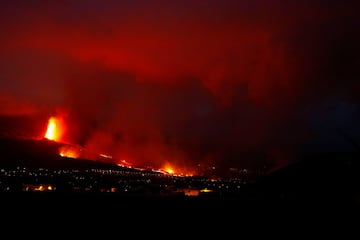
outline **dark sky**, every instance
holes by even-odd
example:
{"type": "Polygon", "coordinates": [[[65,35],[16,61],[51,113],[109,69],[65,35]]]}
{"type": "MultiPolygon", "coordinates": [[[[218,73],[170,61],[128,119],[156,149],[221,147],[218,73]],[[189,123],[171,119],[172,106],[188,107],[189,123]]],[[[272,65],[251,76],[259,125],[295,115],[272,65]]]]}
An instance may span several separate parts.
{"type": "Polygon", "coordinates": [[[274,165],[283,164],[304,153],[335,151],[355,151],[344,135],[360,141],[359,115],[360,79],[360,4],[355,0],[302,0],[223,0],[195,1],[191,0],[155,1],[135,0],[91,1],[25,1],[7,0],[0,3],[0,116],[40,115],[45,116],[60,114],[67,119],[68,129],[65,140],[86,146],[94,151],[105,152],[138,164],[161,165],[167,162],[179,166],[193,166],[199,163],[209,163],[226,166],[246,166],[266,162],[274,165]]]}

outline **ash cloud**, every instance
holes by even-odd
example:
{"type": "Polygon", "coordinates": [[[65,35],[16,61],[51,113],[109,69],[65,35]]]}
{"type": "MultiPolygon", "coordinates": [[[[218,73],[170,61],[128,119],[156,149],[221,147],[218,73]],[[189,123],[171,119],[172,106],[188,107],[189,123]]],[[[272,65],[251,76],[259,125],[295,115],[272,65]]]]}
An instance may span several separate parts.
{"type": "Polygon", "coordinates": [[[135,164],[162,166],[167,162],[180,166],[196,166],[203,163],[227,166],[256,166],[264,164],[277,165],[285,163],[304,150],[304,146],[316,143],[319,131],[314,130],[313,118],[323,119],[319,115],[328,117],[328,105],[344,106],[351,105],[352,114],[343,114],[354,121],[358,120],[359,60],[360,24],[356,9],[359,4],[355,1],[301,1],[280,1],[209,1],[205,4],[188,1],[152,1],[111,1],[107,3],[62,1],[55,5],[12,1],[6,2],[1,12],[0,68],[0,114],[7,115],[66,112],[69,132],[66,140],[83,145],[94,151],[112,154],[118,159],[125,159],[135,164]]]}

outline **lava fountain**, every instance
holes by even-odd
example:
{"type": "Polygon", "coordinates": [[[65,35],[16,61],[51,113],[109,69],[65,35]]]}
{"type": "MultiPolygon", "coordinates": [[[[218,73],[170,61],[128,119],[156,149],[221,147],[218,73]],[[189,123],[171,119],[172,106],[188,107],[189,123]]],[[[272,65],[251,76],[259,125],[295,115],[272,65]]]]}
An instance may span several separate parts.
{"type": "Polygon", "coordinates": [[[63,133],[63,122],[61,118],[57,117],[51,117],[48,122],[48,124],[46,132],[44,138],[54,141],[60,141],[61,138],[63,133]]]}

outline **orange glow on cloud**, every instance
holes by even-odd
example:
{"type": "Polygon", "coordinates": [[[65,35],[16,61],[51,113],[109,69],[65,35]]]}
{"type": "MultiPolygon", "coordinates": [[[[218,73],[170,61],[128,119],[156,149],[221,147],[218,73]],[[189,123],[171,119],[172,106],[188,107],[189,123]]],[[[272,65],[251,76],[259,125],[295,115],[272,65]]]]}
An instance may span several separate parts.
{"type": "MultiPolygon", "coordinates": [[[[171,1],[155,0],[150,3],[136,4],[131,1],[114,1],[104,4],[99,1],[59,1],[40,4],[25,4],[20,1],[7,1],[0,11],[0,26],[3,30],[0,39],[0,115],[15,116],[38,114],[42,118],[60,109],[66,113],[50,119],[45,134],[43,120],[35,135],[54,141],[78,144],[84,147],[80,157],[127,165],[119,159],[131,159],[131,166],[146,166],[176,175],[191,175],[202,170],[195,167],[199,163],[203,166],[264,166],[263,162],[278,163],[287,161],[311,141],[313,134],[312,119],[314,115],[308,106],[325,106],[327,100],[347,102],[357,99],[359,86],[358,55],[359,32],[355,26],[359,25],[358,12],[351,0],[338,3],[334,1],[276,1],[254,0],[233,1],[171,1]],[[348,89],[350,97],[344,98],[348,89]]],[[[18,129],[12,131],[0,124],[6,136],[19,136],[18,129]]]]}

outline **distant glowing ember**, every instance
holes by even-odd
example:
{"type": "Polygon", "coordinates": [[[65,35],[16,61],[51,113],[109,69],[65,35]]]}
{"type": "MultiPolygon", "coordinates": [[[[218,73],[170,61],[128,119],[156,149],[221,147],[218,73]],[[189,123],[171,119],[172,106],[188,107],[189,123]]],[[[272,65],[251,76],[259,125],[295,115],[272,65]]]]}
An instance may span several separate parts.
{"type": "Polygon", "coordinates": [[[49,120],[47,128],[47,130],[44,137],[49,140],[58,141],[59,141],[61,137],[63,132],[62,128],[63,128],[62,120],[59,118],[55,117],[51,117],[49,120]]]}
{"type": "Polygon", "coordinates": [[[74,158],[79,158],[81,155],[81,149],[77,148],[78,147],[68,146],[64,146],[59,149],[59,154],[61,157],[74,158]]]}
{"type": "Polygon", "coordinates": [[[113,157],[111,155],[103,154],[99,154],[100,157],[108,159],[112,159],[113,157]]]}
{"type": "Polygon", "coordinates": [[[168,163],[166,163],[163,168],[159,169],[158,171],[163,173],[166,174],[178,176],[192,176],[196,175],[194,171],[188,168],[181,167],[177,166],[171,165],[168,163]]]}
{"type": "Polygon", "coordinates": [[[174,174],[174,170],[170,167],[166,167],[168,168],[165,168],[165,171],[170,174],[174,174]]]}
{"type": "Polygon", "coordinates": [[[160,171],[166,174],[170,174],[171,175],[175,174],[175,170],[173,166],[168,163],[167,163],[163,166],[164,167],[160,169],[160,171]]]}
{"type": "Polygon", "coordinates": [[[205,193],[209,193],[213,192],[213,190],[205,188],[205,189],[200,190],[200,192],[205,193]]]}

